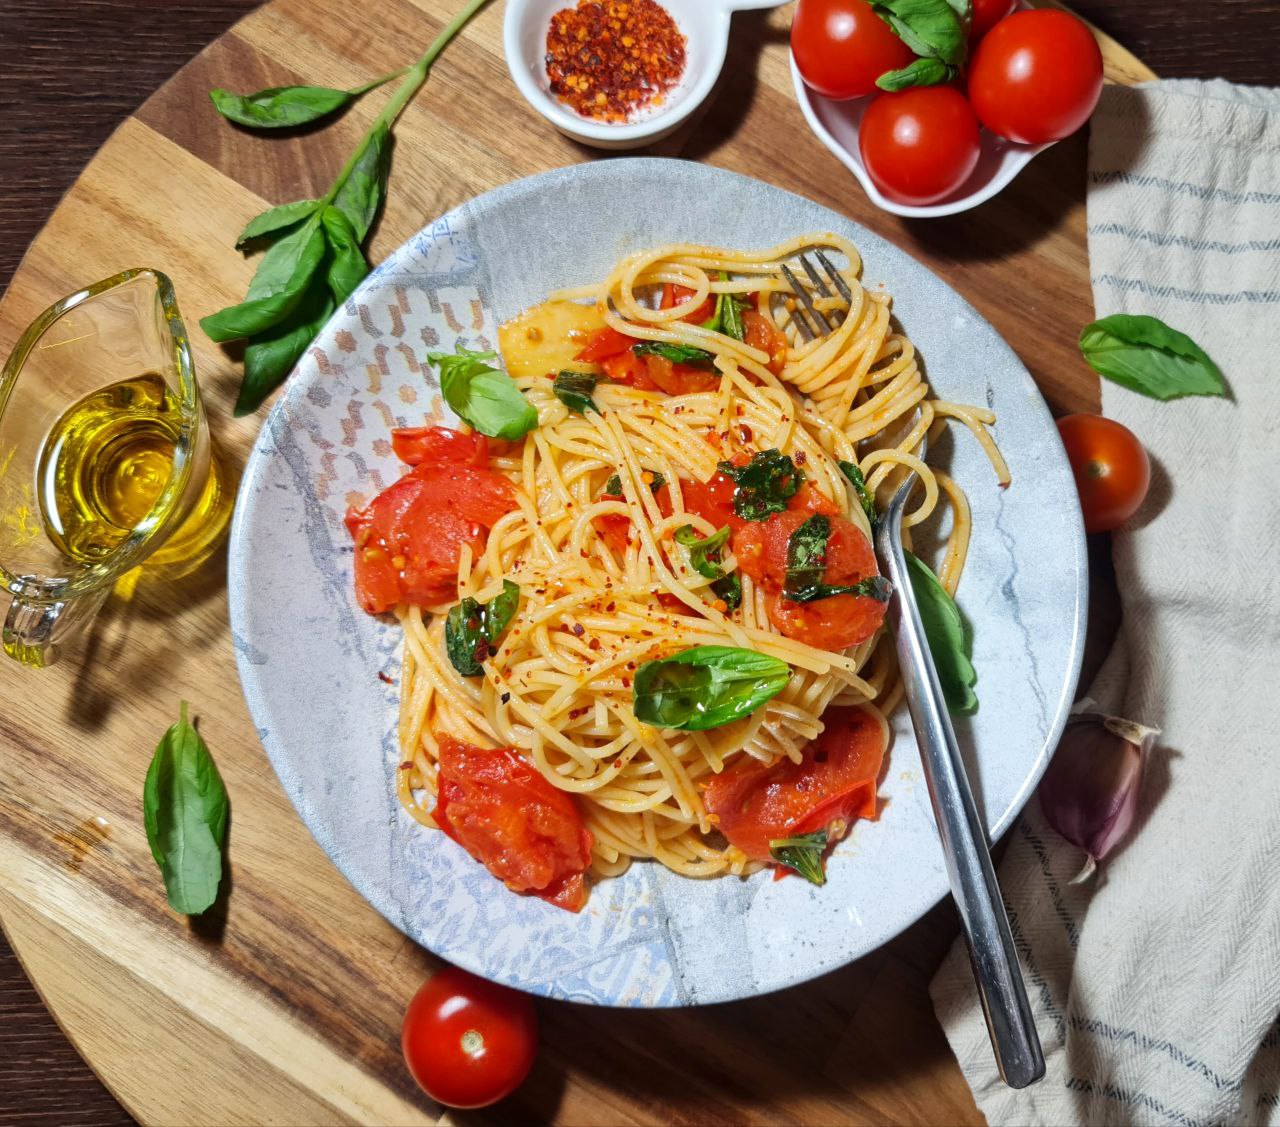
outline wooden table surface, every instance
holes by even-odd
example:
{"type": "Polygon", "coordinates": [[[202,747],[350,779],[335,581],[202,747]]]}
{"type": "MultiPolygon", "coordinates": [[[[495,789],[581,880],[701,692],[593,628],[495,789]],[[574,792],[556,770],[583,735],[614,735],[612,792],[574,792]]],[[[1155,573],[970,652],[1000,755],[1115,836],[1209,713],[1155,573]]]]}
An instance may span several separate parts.
{"type": "MultiPolygon", "coordinates": [[[[116,124],[183,62],[253,6],[250,0],[210,0],[200,3],[153,0],[66,0],[56,7],[43,0],[4,0],[0,9],[0,117],[0,287],[6,287],[25,248],[65,190],[116,124]]],[[[1247,83],[1280,80],[1271,50],[1279,7],[1254,0],[1227,0],[1212,6],[1150,0],[1077,0],[1074,7],[1114,35],[1162,75],[1222,76],[1247,83]]],[[[128,1123],[130,1118],[92,1074],[49,1017],[0,934],[0,1123],[128,1123]]],[[[932,913],[916,952],[923,973],[945,948],[953,926],[945,906],[932,913]]]]}

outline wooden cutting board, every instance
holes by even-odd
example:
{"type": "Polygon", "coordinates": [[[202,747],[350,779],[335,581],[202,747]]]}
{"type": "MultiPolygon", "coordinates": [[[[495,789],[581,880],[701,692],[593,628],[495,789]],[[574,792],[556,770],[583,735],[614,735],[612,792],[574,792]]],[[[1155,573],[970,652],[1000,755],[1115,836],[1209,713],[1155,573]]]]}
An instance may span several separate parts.
{"type": "MultiPolygon", "coordinates": [[[[406,1001],[436,962],[363,903],[315,844],[282,793],[262,751],[240,693],[227,626],[224,559],[178,586],[153,586],[144,575],[131,601],[110,603],[89,643],[46,672],[1,664],[4,746],[0,754],[0,919],[32,979],[76,1046],[130,1111],[146,1123],[437,1122],[443,1113],[413,1087],[399,1059],[398,1028],[406,1001]],[[191,923],[169,911],[141,826],[140,795],[148,758],[183,697],[191,702],[233,800],[228,852],[233,890],[215,917],[191,923]]],[[[153,265],[172,276],[188,324],[241,297],[254,267],[231,248],[244,223],[267,205],[322,193],[382,102],[374,93],[329,129],[268,139],[229,126],[214,113],[206,92],[307,82],[348,88],[405,64],[434,36],[457,5],[451,0],[273,0],[195,58],[113,134],[35,241],[0,305],[0,356],[43,308],[65,293],[130,266],[153,265]]],[[[956,930],[949,902],[873,955],[811,984],[748,1002],[677,1012],[623,1012],[541,1002],[542,1052],[528,1084],[504,1106],[455,1120],[587,1123],[982,1122],[930,1009],[926,984],[956,930]]],[[[932,267],[987,316],[1020,354],[1056,411],[1097,410],[1097,383],[1074,348],[1079,328],[1092,318],[1084,229],[1084,139],[1074,138],[1041,155],[1002,196],[975,211],[943,220],[902,221],[873,209],[849,174],[804,128],[787,71],[789,9],[736,16],[728,62],[714,99],[694,123],[657,148],[660,154],[710,162],[809,196],[880,232],[932,267]]],[[[370,248],[375,262],[433,218],[496,184],[599,155],[559,136],[518,98],[501,55],[502,5],[491,4],[449,49],[399,124],[388,206],[370,248]]],[[[214,436],[224,460],[238,475],[262,416],[232,420],[238,363],[195,330],[194,348],[214,436]]],[[[1127,83],[1154,76],[1109,40],[1103,44],[1110,79],[1127,83]]]]}

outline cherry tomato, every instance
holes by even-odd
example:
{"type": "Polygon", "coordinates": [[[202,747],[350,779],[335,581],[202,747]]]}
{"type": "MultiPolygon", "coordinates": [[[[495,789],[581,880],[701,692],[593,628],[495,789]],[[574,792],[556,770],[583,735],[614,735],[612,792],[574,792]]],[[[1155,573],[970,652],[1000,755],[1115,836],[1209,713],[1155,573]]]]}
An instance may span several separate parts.
{"type": "Polygon", "coordinates": [[[645,358],[635,355],[628,346],[627,350],[600,361],[607,377],[615,383],[623,383],[640,390],[654,391],[658,389],[649,377],[645,358]]]}
{"type": "Polygon", "coordinates": [[[972,17],[968,36],[968,40],[971,48],[999,22],[1011,13],[1018,0],[973,0],[972,9],[972,17]]]}
{"type": "Polygon", "coordinates": [[[649,381],[659,389],[670,395],[694,394],[711,390],[719,385],[720,377],[718,371],[705,369],[682,363],[677,363],[658,355],[648,354],[643,357],[649,381]]]}
{"type": "Polygon", "coordinates": [[[421,464],[391,485],[362,509],[349,508],[344,521],[354,541],[354,574],[357,602],[369,614],[383,613],[398,603],[425,606],[447,601],[454,593],[462,546],[470,546],[474,557],[484,550],[488,529],[517,504],[513,488],[507,479],[487,469],[455,464],[421,464]]]}
{"type": "Polygon", "coordinates": [[[907,66],[916,56],[864,0],[800,0],[791,27],[791,46],[797,67],[807,85],[818,93],[838,101],[877,92],[876,80],[887,72],[907,66]]]}
{"type": "Polygon", "coordinates": [[[587,891],[584,874],[590,863],[593,837],[585,827],[571,795],[553,786],[512,747],[486,751],[441,733],[439,740],[438,799],[433,816],[443,831],[515,892],[528,892],[569,911],[578,912],[586,903],[587,891]]]}
{"type": "Polygon", "coordinates": [[[837,595],[801,604],[787,599],[779,592],[770,596],[766,604],[767,613],[771,621],[783,635],[818,649],[840,652],[871,638],[882,625],[886,611],[886,604],[871,596],[837,595]]]}
{"type": "Polygon", "coordinates": [[[636,343],[636,338],[631,337],[609,326],[604,326],[594,332],[583,349],[576,356],[576,360],[595,363],[626,352],[636,343]]]}
{"type": "Polygon", "coordinates": [[[860,125],[859,148],[865,168],[880,191],[897,202],[925,206],[947,197],[964,183],[977,164],[980,148],[978,121],[966,98],[950,86],[931,86],[878,95],[867,108],[860,125]]]}
{"type": "MultiPolygon", "coordinates": [[[[617,557],[624,555],[630,542],[631,522],[629,517],[620,513],[607,513],[593,518],[593,524],[602,538],[617,557]]],[[[665,517],[670,516],[673,510],[668,486],[664,485],[654,491],[654,497],[661,515],[665,517]]],[[[622,494],[601,494],[601,499],[622,499],[622,494]]]]}
{"type": "Polygon", "coordinates": [[[1120,423],[1100,416],[1077,414],[1058,419],[1058,428],[1074,473],[1087,533],[1113,530],[1134,515],[1146,497],[1150,482],[1150,463],[1145,450],[1134,434],[1120,423]]]}
{"type": "Polygon", "coordinates": [[[458,968],[446,967],[429,978],[419,989],[408,1006],[402,1028],[402,1051],[412,1077],[434,1101],[456,1108],[475,1108],[487,1106],[510,1095],[526,1078],[534,1062],[537,1046],[537,1017],[532,1001],[527,995],[480,978],[458,968]]]}
{"type": "Polygon", "coordinates": [[[1000,21],[978,44],[968,74],[968,94],[978,118],[990,131],[1021,144],[1039,144],[1059,140],[1078,130],[1090,116],[1098,100],[1103,82],[1103,64],[1100,49],[1087,27],[1076,17],[1059,9],[1021,10],[1000,21]]]}
{"type": "Polygon", "coordinates": [[[681,479],[680,485],[683,503],[686,510],[702,518],[718,529],[727,524],[736,529],[742,527],[744,523],[736,514],[734,507],[735,483],[726,475],[718,471],[705,482],[681,479]]]}
{"type": "MultiPolygon", "coordinates": [[[[660,309],[670,309],[688,302],[696,291],[669,283],[664,283],[660,305],[660,309]]],[[[703,302],[684,314],[679,320],[694,323],[700,323],[709,319],[715,314],[715,297],[708,296],[703,302]]]]}
{"type": "Polygon", "coordinates": [[[746,310],[743,314],[743,325],[745,332],[745,343],[768,354],[769,360],[766,366],[775,374],[780,374],[786,362],[788,353],[788,343],[785,336],[772,321],[755,310],[746,310]]]}
{"type": "Polygon", "coordinates": [[[768,860],[772,840],[825,830],[841,837],[851,820],[877,816],[876,788],[885,750],[881,728],[875,719],[858,708],[829,708],[823,715],[824,731],[805,748],[799,765],[786,758],[770,767],[749,759],[711,778],[703,794],[707,811],[717,816],[717,828],[750,858],[768,860]]]}
{"type": "Polygon", "coordinates": [[[440,426],[397,429],[391,431],[392,449],[400,460],[412,466],[427,464],[456,464],[487,467],[489,459],[489,439],[479,432],[463,432],[440,426]]]}

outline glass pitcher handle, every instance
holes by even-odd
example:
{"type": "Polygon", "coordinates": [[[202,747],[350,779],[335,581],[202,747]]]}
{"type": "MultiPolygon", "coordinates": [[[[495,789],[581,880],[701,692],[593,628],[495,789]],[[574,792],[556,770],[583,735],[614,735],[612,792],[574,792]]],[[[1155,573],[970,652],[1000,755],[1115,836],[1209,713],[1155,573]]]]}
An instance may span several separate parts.
{"type": "Polygon", "coordinates": [[[20,592],[14,595],[5,618],[2,638],[4,652],[22,664],[36,668],[46,667],[57,660],[63,642],[89,624],[97,613],[109,592],[109,586],[66,601],[32,598],[20,592]]]}

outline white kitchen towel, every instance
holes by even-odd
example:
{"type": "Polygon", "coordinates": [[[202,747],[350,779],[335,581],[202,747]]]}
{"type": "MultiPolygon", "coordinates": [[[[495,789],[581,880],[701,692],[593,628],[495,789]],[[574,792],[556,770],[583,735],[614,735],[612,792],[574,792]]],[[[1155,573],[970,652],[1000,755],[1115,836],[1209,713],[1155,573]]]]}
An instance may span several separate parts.
{"type": "Polygon", "coordinates": [[[1083,858],[1045,824],[1034,798],[1013,830],[999,874],[1047,1062],[1046,1078],[1020,1093],[1004,1087],[996,1073],[963,946],[958,940],[931,986],[936,1010],[982,1110],[992,1124],[1280,1124],[1280,555],[1280,91],[1209,82],[1170,81],[1106,90],[1091,125],[1088,198],[1089,251],[1096,312],[1154,315],[1194,338],[1222,368],[1231,398],[1154,401],[1103,381],[1103,412],[1134,430],[1151,454],[1153,477],[1149,497],[1136,517],[1114,537],[1114,561],[1124,611],[1120,640],[1089,693],[1110,711],[1164,730],[1150,759],[1134,833],[1091,884],[1069,886],[1083,858]]]}

